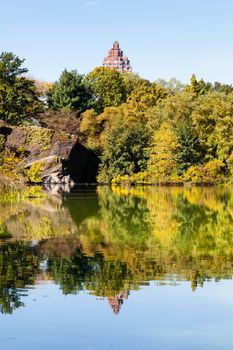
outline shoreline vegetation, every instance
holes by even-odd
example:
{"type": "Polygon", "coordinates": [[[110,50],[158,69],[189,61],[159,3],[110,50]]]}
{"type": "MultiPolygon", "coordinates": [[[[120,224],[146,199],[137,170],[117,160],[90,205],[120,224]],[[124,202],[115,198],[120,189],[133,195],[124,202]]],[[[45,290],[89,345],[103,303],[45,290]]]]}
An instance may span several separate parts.
{"type": "Polygon", "coordinates": [[[137,185],[174,186],[206,186],[232,184],[233,168],[233,86],[219,82],[211,83],[200,80],[193,74],[190,83],[185,85],[173,78],[169,81],[159,80],[151,82],[133,73],[120,73],[113,69],[98,67],[85,76],[75,70],[69,71],[65,69],[55,83],[38,81],[27,77],[27,69],[23,67],[24,61],[12,53],[3,52],[0,56],[0,183],[13,188],[27,184],[61,184],[71,186],[75,183],[120,184],[131,186],[137,185]]]}

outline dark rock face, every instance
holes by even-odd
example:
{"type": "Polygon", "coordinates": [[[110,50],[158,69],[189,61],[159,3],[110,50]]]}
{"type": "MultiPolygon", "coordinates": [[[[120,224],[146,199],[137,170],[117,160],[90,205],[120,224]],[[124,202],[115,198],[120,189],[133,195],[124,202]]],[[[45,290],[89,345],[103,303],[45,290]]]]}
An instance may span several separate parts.
{"type": "Polygon", "coordinates": [[[71,150],[67,161],[64,160],[63,164],[65,171],[71,178],[75,183],[92,183],[96,182],[96,177],[98,169],[99,160],[95,154],[89,150],[87,150],[84,146],[77,142],[76,142],[71,150]]]}
{"type": "Polygon", "coordinates": [[[58,132],[48,129],[37,127],[9,127],[6,125],[0,125],[0,135],[3,135],[5,139],[3,151],[11,152],[15,154],[23,153],[23,158],[19,165],[26,172],[31,170],[35,165],[39,166],[41,182],[54,184],[58,183],[62,184],[75,183],[91,183],[96,182],[96,178],[98,169],[99,161],[98,157],[79,142],[76,136],[62,132],[58,132]]]}

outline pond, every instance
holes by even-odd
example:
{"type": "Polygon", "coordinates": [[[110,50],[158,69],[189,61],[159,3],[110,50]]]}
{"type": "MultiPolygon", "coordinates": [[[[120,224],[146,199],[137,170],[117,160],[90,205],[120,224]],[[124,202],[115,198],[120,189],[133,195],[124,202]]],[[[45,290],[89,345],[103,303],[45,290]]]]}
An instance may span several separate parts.
{"type": "Polygon", "coordinates": [[[232,349],[233,308],[233,191],[228,188],[177,188],[101,186],[97,187],[74,187],[70,192],[60,193],[58,189],[33,188],[31,195],[14,197],[0,196],[0,347],[4,350],[70,349],[96,350],[115,349],[119,350],[186,349],[232,349]]]}

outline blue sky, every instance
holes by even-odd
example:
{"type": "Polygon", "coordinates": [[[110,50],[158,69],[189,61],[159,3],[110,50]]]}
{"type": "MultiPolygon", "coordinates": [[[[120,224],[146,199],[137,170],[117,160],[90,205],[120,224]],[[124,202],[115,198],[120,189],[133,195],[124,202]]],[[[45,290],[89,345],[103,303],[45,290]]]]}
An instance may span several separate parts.
{"type": "Polygon", "coordinates": [[[153,80],[160,78],[168,79],[173,76],[186,83],[193,73],[207,81],[219,81],[233,84],[233,0],[114,0],[0,0],[0,51],[12,51],[20,57],[26,59],[25,65],[29,69],[29,73],[36,78],[50,81],[57,80],[63,68],[76,69],[81,73],[87,73],[95,67],[101,65],[103,59],[114,40],[118,40],[125,54],[130,58],[134,71],[139,73],[143,77],[153,80]]]}

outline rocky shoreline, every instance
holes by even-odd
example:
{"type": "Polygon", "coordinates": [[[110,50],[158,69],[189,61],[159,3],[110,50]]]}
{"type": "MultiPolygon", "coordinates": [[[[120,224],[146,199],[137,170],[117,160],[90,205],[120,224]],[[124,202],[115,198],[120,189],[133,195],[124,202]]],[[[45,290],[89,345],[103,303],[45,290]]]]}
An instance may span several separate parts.
{"type": "Polygon", "coordinates": [[[1,141],[0,148],[0,175],[10,179],[14,182],[16,178],[24,180],[25,182],[55,184],[64,184],[96,182],[97,173],[99,161],[97,156],[80,143],[76,135],[35,126],[10,126],[2,122],[0,124],[0,137],[1,141]]]}

